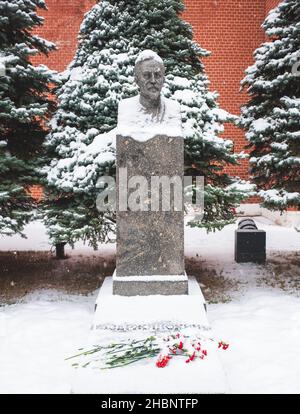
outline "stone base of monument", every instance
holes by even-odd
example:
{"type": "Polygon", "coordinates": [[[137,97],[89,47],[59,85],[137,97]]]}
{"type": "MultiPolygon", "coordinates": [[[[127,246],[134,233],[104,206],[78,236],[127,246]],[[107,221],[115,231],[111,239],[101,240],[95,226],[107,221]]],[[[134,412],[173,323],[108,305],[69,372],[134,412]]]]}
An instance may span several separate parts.
{"type": "Polygon", "coordinates": [[[187,364],[184,357],[173,357],[166,368],[157,368],[155,363],[156,358],[145,359],[123,367],[102,370],[96,365],[74,369],[74,377],[72,382],[71,393],[82,394],[182,394],[190,394],[228,393],[229,389],[226,377],[217,353],[225,351],[218,350],[218,342],[207,340],[214,336],[205,311],[205,301],[197,281],[193,278],[189,278],[189,294],[168,296],[159,295],[131,297],[112,295],[112,278],[106,278],[101,288],[96,304],[96,308],[90,334],[87,340],[86,349],[98,345],[105,345],[125,340],[144,339],[152,335],[164,338],[171,333],[179,332],[186,335],[206,338],[205,346],[209,355],[203,360],[199,359],[187,364]]]}
{"type": "Polygon", "coordinates": [[[117,276],[114,272],[113,279],[113,295],[130,296],[167,295],[188,295],[188,280],[187,275],[171,275],[131,276],[117,276]]]}

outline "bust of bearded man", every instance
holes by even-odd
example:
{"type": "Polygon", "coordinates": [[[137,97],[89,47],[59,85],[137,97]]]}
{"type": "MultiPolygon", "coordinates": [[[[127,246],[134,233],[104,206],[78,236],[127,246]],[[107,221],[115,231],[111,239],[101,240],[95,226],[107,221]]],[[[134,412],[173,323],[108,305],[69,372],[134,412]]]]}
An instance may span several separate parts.
{"type": "Polygon", "coordinates": [[[182,136],[181,114],[179,102],[163,97],[161,92],[165,81],[165,69],[163,61],[156,53],[150,50],[146,50],[140,53],[136,61],[134,71],[135,81],[139,87],[140,94],[134,97],[122,100],[119,104],[118,117],[118,131],[123,136],[130,136],[135,139],[140,141],[144,141],[157,135],[178,136],[182,136]]]}

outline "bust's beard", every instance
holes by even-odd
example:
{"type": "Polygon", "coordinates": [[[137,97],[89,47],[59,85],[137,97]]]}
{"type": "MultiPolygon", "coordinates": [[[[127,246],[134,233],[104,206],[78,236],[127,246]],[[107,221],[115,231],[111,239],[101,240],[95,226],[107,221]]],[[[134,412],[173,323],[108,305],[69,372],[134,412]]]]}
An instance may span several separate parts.
{"type": "Polygon", "coordinates": [[[159,108],[161,101],[161,91],[159,91],[159,93],[151,95],[147,94],[140,93],[140,102],[141,104],[145,109],[154,110],[157,108],[159,108]]]}

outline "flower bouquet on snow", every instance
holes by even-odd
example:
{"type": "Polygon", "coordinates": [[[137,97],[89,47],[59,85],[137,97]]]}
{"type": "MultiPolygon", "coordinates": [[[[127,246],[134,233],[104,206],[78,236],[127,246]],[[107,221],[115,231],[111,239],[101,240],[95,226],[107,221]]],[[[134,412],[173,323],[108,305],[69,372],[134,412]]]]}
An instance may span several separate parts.
{"type": "MultiPolygon", "coordinates": [[[[208,356],[208,352],[205,346],[205,341],[210,341],[217,342],[211,338],[192,337],[179,333],[175,333],[162,338],[152,336],[139,340],[129,340],[102,346],[95,345],[94,347],[88,350],[80,349],[81,352],[66,359],[68,360],[80,357],[89,358],[80,366],[86,367],[92,363],[100,363],[100,369],[107,369],[121,367],[131,364],[144,359],[156,358],[155,363],[158,368],[162,368],[168,365],[169,361],[175,357],[182,357],[185,363],[189,363],[196,360],[202,360],[208,356]]],[[[222,341],[218,341],[218,348],[225,350],[230,346],[222,341]]],[[[73,363],[73,367],[80,367],[79,363],[73,363]]]]}

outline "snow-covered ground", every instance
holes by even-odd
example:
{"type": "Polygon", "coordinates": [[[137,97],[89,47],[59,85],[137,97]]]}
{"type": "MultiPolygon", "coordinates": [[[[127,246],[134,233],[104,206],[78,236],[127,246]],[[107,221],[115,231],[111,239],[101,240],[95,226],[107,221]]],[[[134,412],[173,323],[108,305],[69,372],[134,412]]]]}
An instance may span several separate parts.
{"type": "Polygon", "coordinates": [[[299,350],[300,330],[300,299],[278,292],[266,289],[251,289],[246,295],[239,300],[224,304],[210,305],[208,309],[208,317],[217,336],[226,340],[230,343],[230,348],[225,352],[219,353],[233,393],[300,393],[300,383],[299,379],[300,367],[300,354],[299,350]]]}
{"type": "Polygon", "coordinates": [[[70,380],[73,369],[64,360],[71,353],[79,346],[84,344],[88,333],[96,296],[72,296],[62,295],[57,292],[45,291],[29,295],[24,303],[0,307],[0,393],[70,393],[70,380]]]}
{"type": "MultiPolygon", "coordinates": [[[[229,342],[230,346],[227,351],[219,353],[233,393],[300,393],[300,384],[299,380],[300,364],[299,344],[300,336],[300,300],[279,292],[252,290],[239,300],[224,304],[210,305],[208,309],[208,316],[217,337],[229,342]]],[[[27,297],[27,302],[0,308],[0,393],[69,393],[73,371],[69,363],[64,361],[66,357],[74,354],[81,345],[85,345],[89,327],[92,319],[95,295],[86,297],[68,296],[53,292],[45,292],[27,297]]]]}
{"type": "MultiPolygon", "coordinates": [[[[221,268],[227,276],[247,283],[231,302],[208,305],[208,318],[212,325],[216,337],[230,343],[229,350],[220,354],[232,393],[300,393],[300,355],[299,351],[300,333],[300,300],[299,296],[289,294],[277,288],[260,287],[254,282],[264,267],[253,265],[238,265],[233,262],[233,245],[235,225],[225,227],[223,231],[208,235],[199,229],[186,229],[186,254],[192,256],[198,255],[208,266],[221,268]]],[[[19,303],[0,307],[0,393],[69,393],[73,370],[64,358],[74,353],[78,347],[85,344],[93,314],[97,292],[89,296],[72,296],[53,291],[41,291],[29,295],[19,303]]],[[[300,254],[300,234],[293,229],[276,226],[262,218],[256,218],[258,226],[267,230],[267,251],[269,255],[279,251],[300,254]]],[[[0,239],[0,250],[47,250],[50,246],[40,223],[34,223],[28,229],[29,240],[10,238],[0,239]]],[[[88,247],[78,245],[72,254],[90,251],[88,247]]],[[[109,245],[103,248],[111,253],[114,249],[114,245],[109,245]]]]}
{"type": "MultiPolygon", "coordinates": [[[[207,234],[204,229],[185,227],[185,252],[188,256],[197,254],[202,255],[207,259],[214,258],[227,262],[232,260],[234,249],[234,231],[237,227],[237,224],[227,225],[222,231],[211,232],[207,234]]],[[[9,237],[0,235],[0,251],[30,250],[35,251],[43,251],[51,249],[51,245],[45,231],[45,228],[40,221],[35,221],[26,226],[25,231],[27,239],[17,236],[9,237]]],[[[276,225],[271,221],[261,216],[258,216],[253,218],[260,229],[266,230],[267,236],[267,251],[271,252],[275,250],[286,251],[300,251],[300,233],[293,228],[276,225]]],[[[86,254],[94,252],[92,248],[86,244],[79,242],[75,244],[75,249],[66,246],[66,251],[70,254],[86,254]]],[[[101,252],[115,252],[115,244],[103,244],[100,248],[101,252]]]]}

